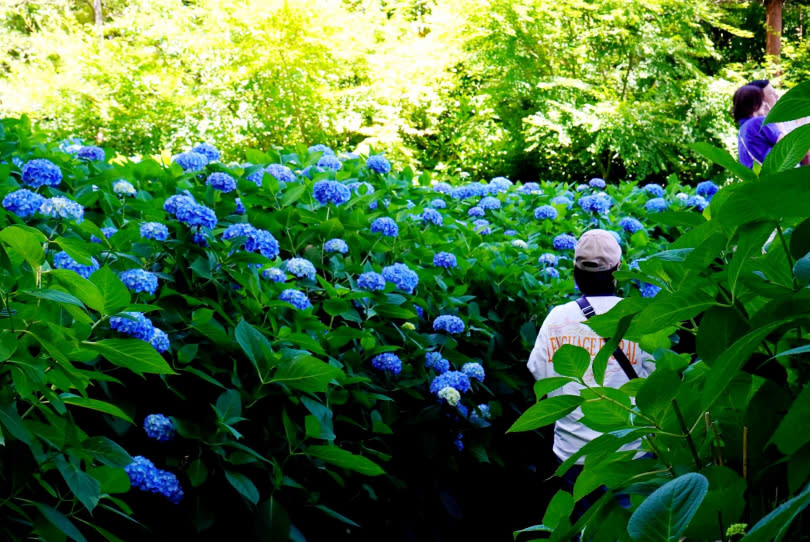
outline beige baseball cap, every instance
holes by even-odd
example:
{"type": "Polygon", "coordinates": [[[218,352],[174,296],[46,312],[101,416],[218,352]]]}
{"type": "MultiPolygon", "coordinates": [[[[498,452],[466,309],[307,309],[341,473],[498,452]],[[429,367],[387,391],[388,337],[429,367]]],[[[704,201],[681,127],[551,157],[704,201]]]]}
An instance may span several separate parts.
{"type": "Polygon", "coordinates": [[[620,263],[622,254],[621,248],[611,232],[599,229],[594,229],[583,233],[577,242],[574,253],[574,263],[576,267],[582,270],[595,272],[613,269],[620,263]]]}

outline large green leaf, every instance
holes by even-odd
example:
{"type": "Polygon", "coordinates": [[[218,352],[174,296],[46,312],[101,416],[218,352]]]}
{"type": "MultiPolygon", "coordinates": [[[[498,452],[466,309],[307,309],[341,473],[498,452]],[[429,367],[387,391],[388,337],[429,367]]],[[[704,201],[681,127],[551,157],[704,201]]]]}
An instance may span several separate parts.
{"type": "Polygon", "coordinates": [[[104,315],[110,315],[115,314],[130,304],[130,295],[128,289],[113,271],[109,267],[105,266],[93,273],[90,277],[90,281],[96,286],[103,296],[104,302],[104,315]]]}
{"type": "Polygon", "coordinates": [[[566,377],[550,377],[539,380],[534,384],[533,389],[536,397],[538,401],[542,399],[548,393],[562,387],[566,384],[575,380],[566,377]]]}
{"type": "Polygon", "coordinates": [[[768,123],[783,122],[810,116],[810,81],[806,81],[799,84],[782,96],[776,103],[767,116],[764,122],[768,123]]]}
{"type": "Polygon", "coordinates": [[[580,379],[583,377],[591,362],[591,358],[589,352],[585,349],[581,347],[568,344],[563,344],[555,353],[553,359],[554,371],[560,375],[580,379]]]}
{"type": "Polygon", "coordinates": [[[628,426],[631,407],[630,397],[622,391],[614,388],[604,387],[582,389],[581,395],[583,399],[581,406],[583,417],[580,421],[586,426],[599,431],[610,431],[628,426]]]}
{"type": "Polygon", "coordinates": [[[123,468],[132,463],[133,459],[120,445],[106,437],[100,436],[85,439],[82,443],[82,449],[92,456],[92,457],[108,466],[123,468]]]}
{"type": "Polygon", "coordinates": [[[740,178],[744,180],[755,180],[756,176],[751,170],[744,166],[727,151],[713,146],[704,142],[699,142],[692,145],[691,148],[706,158],[734,173],[740,178]]]}
{"type": "Polygon", "coordinates": [[[560,395],[547,398],[528,408],[513,424],[506,432],[530,431],[550,424],[565,416],[577,408],[583,401],[582,397],[570,395],[560,395]]]}
{"type": "Polygon", "coordinates": [[[738,474],[729,468],[717,465],[713,465],[701,470],[701,474],[707,477],[709,484],[709,490],[706,497],[683,535],[689,540],[722,540],[724,533],[720,529],[725,529],[728,525],[738,522],[746,506],[745,494],[747,487],[746,481],[738,474]],[[722,526],[717,519],[722,517],[722,526]]]}
{"type": "Polygon", "coordinates": [[[313,392],[325,392],[329,383],[343,374],[341,370],[310,356],[304,355],[278,366],[271,382],[284,384],[288,386],[302,391],[313,392]]]}
{"type": "Polygon", "coordinates": [[[795,400],[789,410],[780,423],[772,437],[771,440],[785,455],[790,455],[796,452],[805,444],[810,441],[810,431],[800,430],[810,417],[810,385],[806,385],[795,400]]]}
{"type": "Polygon", "coordinates": [[[696,347],[698,356],[705,361],[714,361],[735,341],[749,330],[749,325],[740,315],[738,311],[728,307],[713,307],[702,315],[696,339],[696,347]]]}
{"type": "Polygon", "coordinates": [[[71,463],[67,461],[61,456],[57,456],[54,461],[61,475],[74,495],[85,507],[91,513],[96,506],[101,496],[100,484],[99,481],[87,474],[71,463]]]}
{"type": "Polygon", "coordinates": [[[70,294],[59,290],[41,289],[35,289],[33,290],[27,290],[20,293],[22,293],[37,298],[64,304],[76,306],[84,309],[85,307],[81,300],[70,294]]]}
{"type": "Polygon", "coordinates": [[[728,281],[733,300],[736,299],[736,293],[739,279],[746,265],[750,264],[752,258],[762,254],[762,248],[768,237],[774,229],[774,224],[770,222],[761,223],[757,222],[743,225],[739,229],[737,240],[737,246],[731,261],[728,266],[728,281]]]}
{"type": "Polygon", "coordinates": [[[754,526],[742,540],[742,542],[778,542],[782,540],[796,516],[806,508],[810,503],[810,483],[799,494],[785,502],[757,522],[754,526]]]}
{"type": "Polygon", "coordinates": [[[633,340],[640,340],[643,335],[655,332],[669,326],[678,325],[682,322],[691,318],[717,304],[715,300],[708,297],[706,293],[699,291],[678,291],[672,293],[662,292],[657,295],[654,302],[641,311],[633,320],[627,332],[627,337],[633,340]]]}
{"type": "Polygon", "coordinates": [[[259,492],[254,483],[248,477],[241,473],[232,471],[225,471],[226,478],[231,485],[233,487],[252,504],[255,505],[259,502],[259,492]]]}
{"type": "Polygon", "coordinates": [[[94,410],[120,418],[130,423],[133,423],[132,418],[117,406],[101,400],[83,397],[66,392],[59,396],[65,404],[73,405],[94,410]]]}
{"type": "Polygon", "coordinates": [[[91,265],[91,254],[87,249],[87,243],[81,239],[62,237],[58,237],[53,241],[58,245],[73,259],[81,265],[91,265]]]}
{"type": "Polygon", "coordinates": [[[47,274],[58,284],[68,292],[82,301],[88,307],[102,314],[105,308],[104,297],[98,287],[92,282],[80,276],[73,271],[64,269],[56,269],[51,271],[47,274]]]}
{"type": "Polygon", "coordinates": [[[17,225],[12,225],[0,231],[0,240],[18,253],[33,268],[40,266],[45,259],[45,255],[42,244],[46,239],[44,235],[35,229],[17,225]]]}
{"type": "Polygon", "coordinates": [[[128,369],[138,374],[148,373],[165,374],[175,374],[172,368],[168,365],[163,357],[147,342],[137,339],[107,339],[96,342],[83,342],[84,347],[97,351],[109,361],[114,364],[128,369]]]}
{"type": "Polygon", "coordinates": [[[706,496],[709,484],[707,479],[699,473],[687,473],[666,483],[655,491],[634,511],[627,525],[628,532],[635,542],[676,542],[684,532],[706,496]]]}
{"type": "Polygon", "coordinates": [[[86,539],[78,529],[65,515],[53,508],[43,503],[33,502],[34,505],[46,519],[68,537],[77,542],[87,542],[86,539]]]}
{"type": "Polygon", "coordinates": [[[728,193],[727,200],[714,211],[713,220],[725,226],[732,227],[757,221],[773,221],[794,217],[807,218],[807,206],[804,200],[808,185],[808,174],[805,168],[795,168],[764,177],[759,182],[741,183],[724,188],[728,193]]]}
{"type": "Polygon", "coordinates": [[[272,357],[272,346],[270,342],[260,331],[243,319],[236,326],[234,335],[237,341],[253,365],[257,372],[262,383],[267,379],[269,370],[274,366],[271,361],[272,357]]]}
{"type": "Polygon", "coordinates": [[[328,463],[360,473],[369,476],[375,476],[385,474],[385,472],[379,465],[367,458],[334,446],[317,445],[307,447],[306,451],[307,455],[320,459],[328,463]]]}
{"type": "Polygon", "coordinates": [[[762,167],[761,174],[770,174],[794,168],[804,157],[810,149],[810,124],[797,127],[790,132],[774,146],[766,157],[762,167]]]}

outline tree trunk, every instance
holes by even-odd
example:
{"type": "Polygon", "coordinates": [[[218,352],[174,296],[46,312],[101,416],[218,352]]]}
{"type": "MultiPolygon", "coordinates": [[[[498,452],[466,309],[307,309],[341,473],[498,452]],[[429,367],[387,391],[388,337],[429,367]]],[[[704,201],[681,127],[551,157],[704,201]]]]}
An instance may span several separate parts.
{"type": "Polygon", "coordinates": [[[778,64],[781,52],[781,35],[783,26],[782,17],[782,11],[784,0],[766,0],[765,6],[766,8],[766,56],[778,64]]]}
{"type": "MultiPolygon", "coordinates": [[[[93,7],[95,26],[98,39],[100,44],[103,39],[103,23],[102,4],[102,0],[93,0],[93,7]]],[[[781,29],[781,22],[780,27],[781,29]]]]}

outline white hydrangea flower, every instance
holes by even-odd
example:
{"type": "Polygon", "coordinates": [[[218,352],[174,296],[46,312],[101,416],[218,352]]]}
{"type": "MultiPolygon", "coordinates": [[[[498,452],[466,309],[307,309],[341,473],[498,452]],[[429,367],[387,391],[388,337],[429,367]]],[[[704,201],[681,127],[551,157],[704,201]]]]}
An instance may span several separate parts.
{"type": "Polygon", "coordinates": [[[518,248],[524,249],[528,248],[528,244],[524,241],[519,239],[514,239],[511,243],[513,247],[518,248]]]}
{"type": "Polygon", "coordinates": [[[123,179],[120,179],[113,184],[113,191],[117,194],[122,195],[131,196],[135,195],[136,191],[135,187],[129,182],[123,179]]]}
{"type": "Polygon", "coordinates": [[[459,391],[454,388],[450,386],[446,386],[439,391],[438,396],[441,400],[442,399],[447,402],[447,404],[454,407],[458,405],[461,397],[459,391]]]}

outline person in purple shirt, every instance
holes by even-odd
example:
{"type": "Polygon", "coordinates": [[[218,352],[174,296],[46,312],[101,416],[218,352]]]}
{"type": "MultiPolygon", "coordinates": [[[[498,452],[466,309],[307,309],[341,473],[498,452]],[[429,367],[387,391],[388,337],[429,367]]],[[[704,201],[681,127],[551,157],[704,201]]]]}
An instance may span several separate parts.
{"type": "Polygon", "coordinates": [[[765,116],[770,108],[766,102],[762,89],[754,85],[745,85],[737,90],[733,97],[733,115],[740,127],[738,138],[738,153],[739,161],[748,168],[753,168],[754,162],[762,164],[772,148],[782,136],[781,132],[772,124],[763,124],[765,116]]]}

